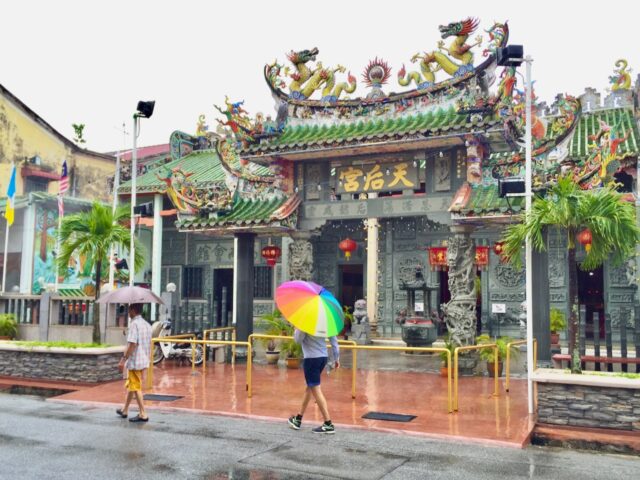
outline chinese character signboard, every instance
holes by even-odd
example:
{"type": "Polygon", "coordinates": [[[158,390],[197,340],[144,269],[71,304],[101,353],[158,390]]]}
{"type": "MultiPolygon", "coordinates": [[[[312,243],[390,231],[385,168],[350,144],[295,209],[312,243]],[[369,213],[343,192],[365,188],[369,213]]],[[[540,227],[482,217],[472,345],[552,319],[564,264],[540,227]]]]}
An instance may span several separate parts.
{"type": "Polygon", "coordinates": [[[348,193],[399,191],[409,189],[415,189],[419,188],[420,184],[418,176],[418,167],[413,165],[412,161],[387,164],[363,165],[359,166],[355,165],[339,168],[337,172],[336,189],[336,193],[341,194],[348,193]]]}

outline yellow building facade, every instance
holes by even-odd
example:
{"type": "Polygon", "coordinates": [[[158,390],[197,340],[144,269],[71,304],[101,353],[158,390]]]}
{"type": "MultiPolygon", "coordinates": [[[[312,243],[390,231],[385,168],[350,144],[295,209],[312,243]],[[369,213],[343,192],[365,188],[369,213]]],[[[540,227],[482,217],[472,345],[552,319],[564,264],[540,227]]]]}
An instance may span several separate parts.
{"type": "Polygon", "coordinates": [[[60,176],[63,163],[66,159],[69,175],[69,191],[66,195],[87,199],[109,200],[110,184],[115,172],[115,157],[80,148],[56,130],[0,84],[0,194],[5,195],[10,176],[12,162],[18,167],[16,191],[17,196],[24,195],[34,190],[57,194],[58,190],[57,180],[60,176]]]}

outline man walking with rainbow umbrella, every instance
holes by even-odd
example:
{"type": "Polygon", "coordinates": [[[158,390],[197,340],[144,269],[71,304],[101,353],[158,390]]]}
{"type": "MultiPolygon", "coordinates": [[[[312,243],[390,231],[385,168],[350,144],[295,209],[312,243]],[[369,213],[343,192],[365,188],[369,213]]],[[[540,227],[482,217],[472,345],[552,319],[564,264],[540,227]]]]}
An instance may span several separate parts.
{"type": "Polygon", "coordinates": [[[312,396],[315,400],[324,419],[324,423],[320,426],[311,430],[315,433],[334,434],[335,428],[330,417],[326,400],[320,387],[321,379],[321,374],[327,364],[328,358],[326,339],[330,340],[335,368],[339,368],[339,349],[336,336],[342,329],[344,325],[344,316],[342,308],[339,303],[331,293],[316,283],[296,280],[284,283],[277,288],[275,300],[277,307],[283,315],[295,328],[294,337],[295,341],[301,345],[304,357],[303,364],[305,379],[307,385],[299,413],[289,418],[288,423],[290,427],[296,430],[300,429],[304,413],[312,396]]]}

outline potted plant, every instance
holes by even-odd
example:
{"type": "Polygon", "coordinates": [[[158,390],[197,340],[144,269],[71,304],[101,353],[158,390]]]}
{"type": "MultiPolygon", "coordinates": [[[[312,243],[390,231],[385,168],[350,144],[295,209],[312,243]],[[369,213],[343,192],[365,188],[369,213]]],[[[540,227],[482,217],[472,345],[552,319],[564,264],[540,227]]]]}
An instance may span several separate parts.
{"type": "MultiPolygon", "coordinates": [[[[264,333],[267,335],[280,336],[290,335],[289,330],[289,324],[284,319],[277,308],[270,313],[262,314],[261,319],[266,322],[267,327],[264,333]]],[[[276,365],[280,356],[279,342],[273,339],[261,339],[261,343],[266,347],[265,356],[268,364],[276,365]]]]}
{"type": "MultiPolygon", "coordinates": [[[[507,336],[499,337],[494,340],[487,334],[482,335],[478,336],[476,340],[478,345],[489,344],[496,344],[498,353],[498,376],[502,376],[503,365],[503,361],[507,354],[508,344],[514,340],[507,336]]],[[[479,350],[480,359],[487,361],[487,370],[490,376],[493,377],[494,373],[495,356],[493,347],[487,347],[479,350]]],[[[511,355],[513,358],[517,358],[519,351],[515,345],[511,345],[511,355]]]]}
{"type": "MultiPolygon", "coordinates": [[[[447,352],[440,352],[439,355],[441,360],[442,360],[440,368],[440,375],[443,377],[448,377],[447,354],[447,352]]],[[[450,335],[447,333],[444,337],[444,347],[450,352],[451,356],[451,360],[453,361],[453,357],[456,346],[450,341],[450,335]]]]}
{"type": "Polygon", "coordinates": [[[284,356],[287,368],[299,368],[301,363],[302,357],[302,349],[301,345],[297,343],[293,340],[286,340],[280,345],[281,350],[281,354],[284,356]]]}
{"type": "Polygon", "coordinates": [[[15,319],[15,314],[0,314],[0,340],[11,340],[17,336],[17,323],[15,319]]]}
{"type": "Polygon", "coordinates": [[[560,336],[559,332],[564,330],[566,327],[566,321],[565,316],[563,312],[556,308],[551,308],[550,313],[550,321],[551,343],[553,345],[558,345],[560,336]]]}

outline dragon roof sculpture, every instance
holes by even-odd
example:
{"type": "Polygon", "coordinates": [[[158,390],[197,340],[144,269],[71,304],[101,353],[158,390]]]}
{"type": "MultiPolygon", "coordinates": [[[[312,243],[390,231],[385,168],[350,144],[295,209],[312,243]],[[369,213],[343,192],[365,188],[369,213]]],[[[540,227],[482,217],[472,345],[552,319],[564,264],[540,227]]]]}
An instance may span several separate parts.
{"type": "MultiPolygon", "coordinates": [[[[482,36],[476,37],[473,43],[467,43],[469,36],[476,31],[480,21],[471,17],[459,22],[453,22],[439,27],[442,39],[438,44],[436,49],[424,54],[416,54],[411,57],[411,63],[419,61],[420,71],[407,72],[404,65],[399,69],[397,81],[400,86],[414,86],[413,90],[381,96],[349,99],[342,96],[356,92],[357,86],[357,79],[349,73],[346,82],[337,82],[336,75],[347,71],[341,64],[334,68],[328,68],[316,59],[319,53],[319,48],[290,52],[287,56],[293,67],[284,66],[276,61],[266,65],[264,69],[265,79],[276,98],[291,105],[324,108],[358,108],[363,102],[377,101],[394,102],[444,91],[482,73],[490,67],[495,67],[495,50],[508,42],[509,31],[507,23],[494,23],[486,32],[488,36],[488,45],[482,54],[487,58],[478,66],[473,65],[474,55],[473,48],[482,45],[482,36]],[[438,82],[436,78],[436,72],[441,72],[448,77],[438,82]],[[451,37],[448,45],[444,42],[451,37]],[[282,89],[288,88],[288,93],[282,89]]],[[[388,76],[392,70],[385,64],[383,76],[388,76]]],[[[369,76],[365,74],[365,83],[370,84],[369,76]]]]}

